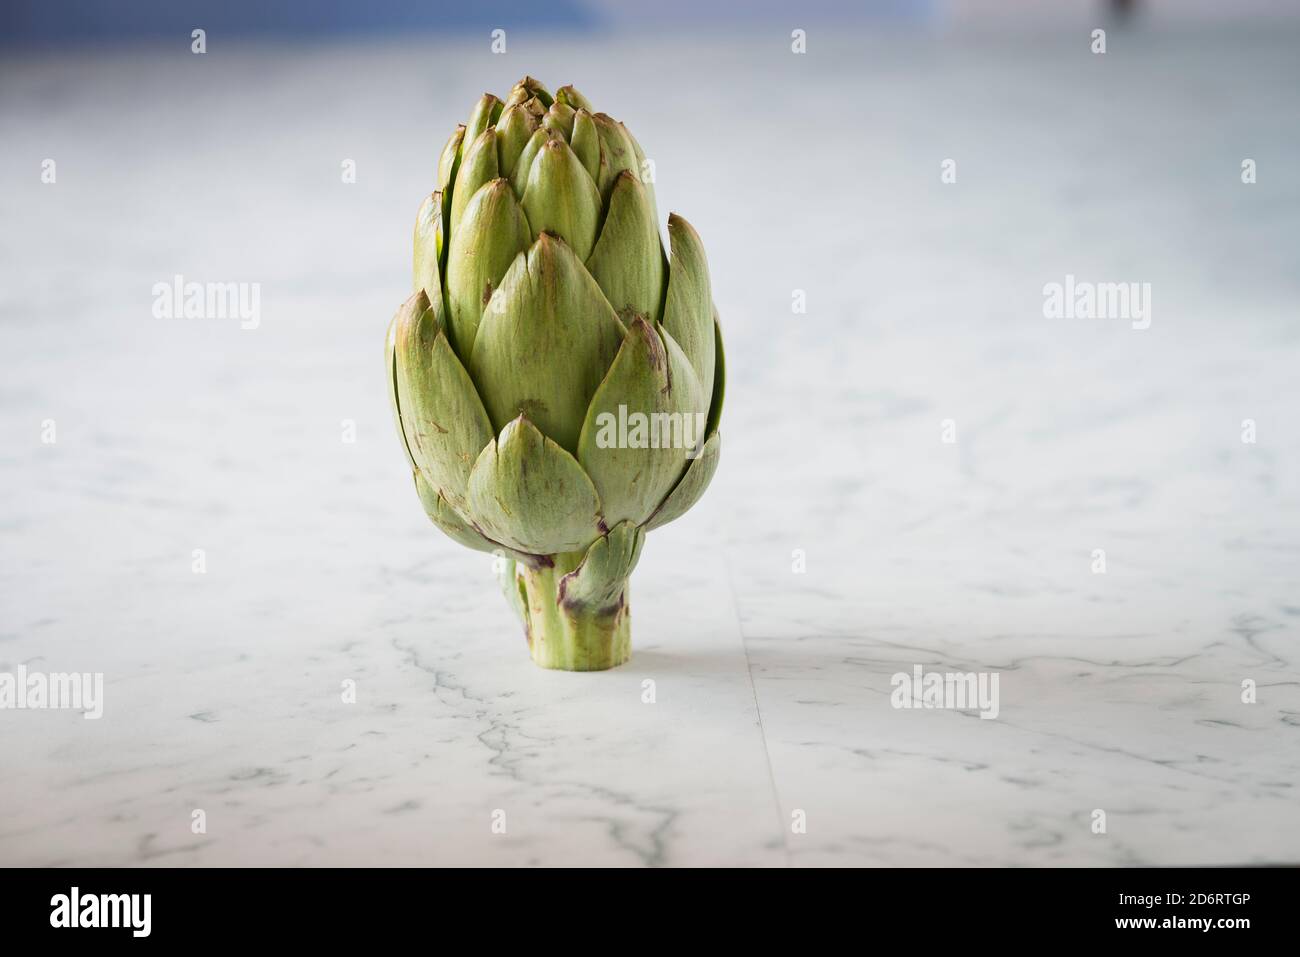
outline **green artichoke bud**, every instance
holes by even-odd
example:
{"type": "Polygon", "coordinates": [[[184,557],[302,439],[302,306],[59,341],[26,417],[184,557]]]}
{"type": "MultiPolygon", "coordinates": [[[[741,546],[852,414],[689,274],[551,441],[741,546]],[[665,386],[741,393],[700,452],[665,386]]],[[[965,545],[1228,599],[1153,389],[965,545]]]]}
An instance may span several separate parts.
{"type": "Polygon", "coordinates": [[[623,663],[630,654],[628,583],[648,531],[683,515],[704,493],[718,464],[724,383],[722,341],[702,241],[686,220],[670,214],[666,256],[644,152],[624,126],[602,113],[570,85],[551,93],[527,76],[503,100],[486,93],[445,144],[437,164],[437,189],[421,203],[414,230],[413,294],[399,309],[388,331],[386,377],[400,436],[419,499],[432,522],[458,544],[498,556],[503,591],[522,620],[533,660],[543,667],[596,671],[623,663]]]}

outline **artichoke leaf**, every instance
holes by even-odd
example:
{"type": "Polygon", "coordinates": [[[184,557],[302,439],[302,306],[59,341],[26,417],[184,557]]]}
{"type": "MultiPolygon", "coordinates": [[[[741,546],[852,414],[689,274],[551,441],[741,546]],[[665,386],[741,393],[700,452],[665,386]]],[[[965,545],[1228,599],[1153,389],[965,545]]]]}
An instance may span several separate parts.
{"type": "Polygon", "coordinates": [[[585,110],[579,110],[575,116],[573,134],[570,139],[570,146],[594,183],[599,183],[602,163],[601,146],[598,134],[590,113],[585,110]]]}
{"type": "Polygon", "coordinates": [[[521,564],[532,567],[544,562],[543,557],[520,552],[488,539],[456,512],[436,490],[432,488],[424,477],[417,469],[413,474],[418,495],[428,517],[444,533],[459,544],[470,549],[491,554],[500,559],[500,565],[509,565],[512,569],[521,564]]]}
{"type": "Polygon", "coordinates": [[[529,225],[507,180],[498,178],[481,187],[469,201],[457,230],[452,236],[446,271],[447,325],[449,334],[457,354],[462,357],[470,355],[483,311],[508,268],[519,254],[525,252],[531,244],[529,225]]]}
{"type": "Polygon", "coordinates": [[[458,168],[461,152],[460,152],[465,133],[465,125],[458,125],[447,141],[440,155],[437,170],[437,182],[438,190],[445,193],[452,185],[458,168]]]}
{"type": "Polygon", "coordinates": [[[496,439],[488,442],[474,464],[468,481],[469,518],[484,535],[515,549],[534,554],[581,551],[606,530],[600,518],[600,503],[595,488],[574,457],[538,430],[525,416],[521,415],[508,424],[496,439]]]}
{"type": "Polygon", "coordinates": [[[448,236],[454,236],[458,229],[465,209],[476,192],[499,175],[498,154],[496,143],[497,135],[495,128],[488,128],[473,141],[461,162],[452,193],[448,236]]]}
{"type": "Polygon", "coordinates": [[[539,127],[534,132],[519,155],[513,170],[509,175],[516,197],[522,200],[534,162],[543,145],[550,139],[557,135],[545,127],[539,127]]]}
{"type": "Polygon", "coordinates": [[[433,308],[423,290],[413,295],[399,311],[395,321],[394,346],[397,397],[403,430],[410,455],[431,486],[443,494],[454,509],[466,512],[465,493],[469,474],[477,455],[493,437],[491,423],[469,376],[454,352],[441,326],[440,311],[433,308]]]}
{"type": "Polygon", "coordinates": [[[593,279],[565,242],[544,233],[509,267],[482,316],[467,367],[495,428],[500,428],[521,413],[527,415],[531,423],[569,452],[574,452],[590,401],[618,352],[626,331],[593,279]]]}
{"type": "Polygon", "coordinates": [[[542,122],[545,126],[561,136],[567,141],[571,140],[573,135],[576,112],[572,106],[556,101],[548,110],[542,122]]]}
{"type": "Polygon", "coordinates": [[[657,320],[663,301],[665,266],[662,247],[653,209],[639,180],[629,171],[624,171],[616,178],[603,228],[587,264],[589,270],[620,317],[627,321],[633,313],[657,320]]]}
{"type": "Polygon", "coordinates": [[[585,110],[590,112],[594,109],[591,103],[572,85],[566,85],[559,88],[556,93],[555,100],[577,110],[585,110]]]}
{"type": "Polygon", "coordinates": [[[386,377],[389,390],[390,404],[393,412],[395,424],[410,468],[414,471],[418,468],[407,441],[403,424],[397,386],[397,376],[395,348],[399,312],[391,320],[386,334],[385,347],[386,377]]]}
{"type": "Polygon", "coordinates": [[[616,359],[591,401],[578,443],[578,459],[599,492],[608,525],[627,520],[640,524],[648,520],[687,470],[689,457],[704,444],[709,399],[677,343],[639,316],[632,321],[616,359]]]}
{"type": "Polygon", "coordinates": [[[506,105],[512,105],[519,103],[523,103],[535,98],[547,108],[552,104],[553,98],[543,85],[531,76],[525,76],[515,84],[507,98],[506,105]]]}
{"type": "Polygon", "coordinates": [[[671,250],[668,284],[662,324],[679,343],[689,359],[700,382],[708,389],[712,388],[715,359],[715,337],[711,289],[707,263],[699,234],[681,217],[671,213],[668,222],[671,250]]]}
{"type": "Polygon", "coordinates": [[[617,175],[625,170],[631,171],[639,180],[641,172],[630,136],[622,125],[604,113],[593,113],[592,119],[602,146],[602,151],[605,161],[601,168],[601,178],[597,184],[603,197],[608,196],[617,175]]]}
{"type": "Polygon", "coordinates": [[[561,578],[558,587],[559,604],[573,610],[586,610],[594,613],[611,612],[617,610],[628,579],[637,564],[645,538],[645,530],[627,521],[618,524],[591,545],[576,569],[561,578]]]}
{"type": "Polygon", "coordinates": [[[498,546],[480,534],[471,526],[447,503],[445,499],[417,469],[412,473],[419,498],[429,519],[450,538],[465,547],[482,552],[490,552],[498,546]]]}
{"type": "Polygon", "coordinates": [[[707,441],[701,454],[691,463],[683,477],[645,527],[649,531],[665,525],[686,513],[703,495],[716,471],[720,453],[720,432],[714,432],[707,441]]]}
{"type": "Polygon", "coordinates": [[[652,209],[657,209],[654,188],[654,177],[649,165],[645,154],[636,138],[620,123],[632,147],[638,176],[645,187],[652,209]]]}
{"type": "Polygon", "coordinates": [[[722,336],[719,317],[715,306],[713,312],[713,320],[715,339],[715,359],[714,376],[706,434],[711,435],[718,430],[725,396],[725,360],[722,336]]]}
{"type": "Polygon", "coordinates": [[[476,103],[466,124],[466,131],[464,137],[464,143],[473,144],[482,133],[497,122],[504,107],[503,102],[491,93],[485,93],[476,103]]]}
{"type": "Polygon", "coordinates": [[[532,163],[522,200],[522,204],[535,238],[545,231],[561,237],[584,262],[589,256],[595,243],[601,210],[600,194],[591,178],[568,144],[558,137],[547,140],[532,163]]]}
{"type": "Polygon", "coordinates": [[[522,152],[538,126],[537,120],[523,103],[508,107],[503,113],[497,125],[498,168],[501,176],[510,177],[522,152]]]}
{"type": "Polygon", "coordinates": [[[442,300],[441,271],[444,260],[444,220],[442,206],[442,193],[435,191],[423,201],[418,212],[414,231],[413,280],[413,290],[424,290],[431,303],[442,300]]]}

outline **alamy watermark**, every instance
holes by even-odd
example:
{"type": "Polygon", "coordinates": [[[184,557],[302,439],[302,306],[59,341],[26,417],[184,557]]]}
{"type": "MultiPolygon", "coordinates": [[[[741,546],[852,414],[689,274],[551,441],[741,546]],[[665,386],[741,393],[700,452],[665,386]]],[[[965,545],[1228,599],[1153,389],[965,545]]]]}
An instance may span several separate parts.
{"type": "Polygon", "coordinates": [[[186,282],[181,274],[176,274],[171,282],[159,281],[152,286],[153,301],[152,312],[155,318],[170,319],[239,319],[241,328],[246,330],[255,329],[260,325],[260,283],[236,282],[186,282]]]}
{"type": "Polygon", "coordinates": [[[51,928],[113,928],[130,929],[135,938],[149,937],[151,932],[151,893],[105,894],[82,893],[79,887],[73,885],[68,894],[55,894],[50,900],[51,911],[49,921],[51,928]]]}
{"type": "Polygon", "coordinates": [[[1101,282],[1077,281],[1073,274],[1067,274],[1064,283],[1050,282],[1043,286],[1043,315],[1047,318],[1117,319],[1131,321],[1133,330],[1145,330],[1151,325],[1151,284],[1132,282],[1101,282]]]}
{"type": "Polygon", "coordinates": [[[84,710],[83,719],[98,720],[103,715],[103,673],[57,673],[29,672],[25,666],[19,665],[14,673],[0,672],[0,710],[84,710]]]}
{"type": "Polygon", "coordinates": [[[891,679],[891,705],[897,709],[943,709],[958,710],[979,709],[981,719],[995,719],[999,713],[999,672],[981,672],[953,673],[925,672],[921,665],[915,665],[911,674],[903,672],[895,673],[891,679]]]}
{"type": "Polygon", "coordinates": [[[626,405],[619,404],[617,416],[614,412],[601,412],[596,417],[597,432],[596,443],[598,448],[628,448],[632,449],[685,448],[688,460],[696,458],[702,449],[707,415],[702,412],[629,412],[626,405]]]}

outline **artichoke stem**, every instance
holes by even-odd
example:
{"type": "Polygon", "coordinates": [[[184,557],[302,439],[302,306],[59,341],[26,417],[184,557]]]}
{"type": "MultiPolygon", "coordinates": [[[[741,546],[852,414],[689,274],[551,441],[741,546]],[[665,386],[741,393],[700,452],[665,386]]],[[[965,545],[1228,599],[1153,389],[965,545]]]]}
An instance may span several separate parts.
{"type": "Polygon", "coordinates": [[[532,658],[538,666],[549,669],[576,671],[594,671],[610,669],[626,662],[630,656],[630,615],[627,603],[627,586],[625,581],[614,608],[596,609],[564,602],[560,598],[560,579],[576,568],[583,558],[583,552],[553,555],[554,565],[532,568],[521,566],[519,581],[524,607],[526,633],[532,658]]]}

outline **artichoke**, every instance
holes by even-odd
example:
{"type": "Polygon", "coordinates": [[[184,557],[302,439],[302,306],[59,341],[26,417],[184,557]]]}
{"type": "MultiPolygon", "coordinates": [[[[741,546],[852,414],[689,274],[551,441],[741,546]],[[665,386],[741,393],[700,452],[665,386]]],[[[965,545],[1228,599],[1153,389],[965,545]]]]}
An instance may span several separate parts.
{"type": "Polygon", "coordinates": [[[645,154],[624,125],[599,112],[570,85],[551,93],[527,76],[503,100],[486,93],[448,140],[437,165],[437,189],[420,206],[414,232],[414,291],[388,327],[386,358],[391,400],[418,495],[432,523],[465,547],[496,554],[503,590],[524,625],[532,659],[543,668],[598,670],[622,664],[630,655],[628,584],[647,532],[684,514],[701,497],[717,467],[724,382],[722,343],[702,241],[684,218],[668,216],[671,255],[665,256],[645,154]]]}

